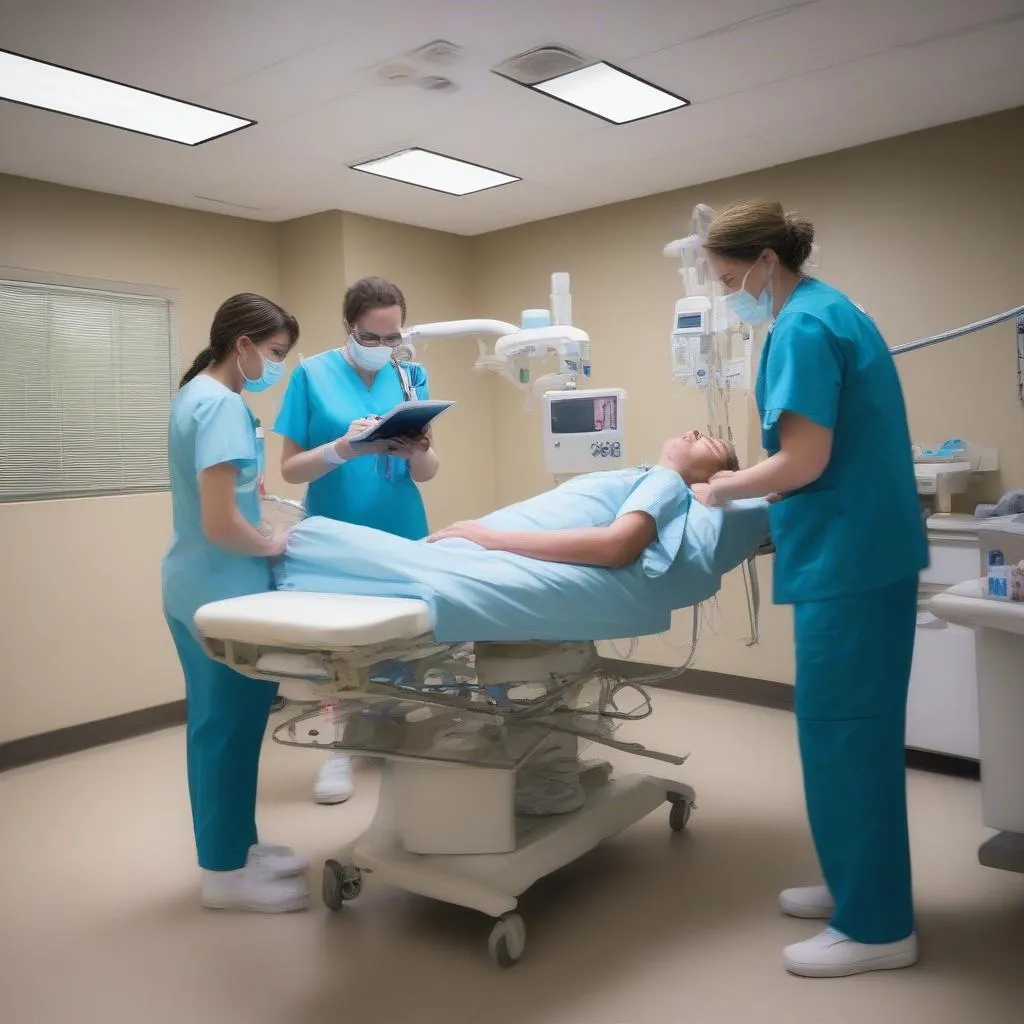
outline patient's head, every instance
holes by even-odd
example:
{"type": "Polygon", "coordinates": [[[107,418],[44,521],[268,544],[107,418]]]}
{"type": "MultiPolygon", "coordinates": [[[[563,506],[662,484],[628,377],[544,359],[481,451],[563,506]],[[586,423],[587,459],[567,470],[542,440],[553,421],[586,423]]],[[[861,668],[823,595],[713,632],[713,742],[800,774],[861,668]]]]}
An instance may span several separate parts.
{"type": "Polygon", "coordinates": [[[659,464],[678,473],[687,484],[707,483],[714,474],[725,470],[736,471],[739,467],[738,459],[733,447],[725,440],[707,435],[698,430],[692,430],[679,437],[672,437],[663,444],[659,464]]]}

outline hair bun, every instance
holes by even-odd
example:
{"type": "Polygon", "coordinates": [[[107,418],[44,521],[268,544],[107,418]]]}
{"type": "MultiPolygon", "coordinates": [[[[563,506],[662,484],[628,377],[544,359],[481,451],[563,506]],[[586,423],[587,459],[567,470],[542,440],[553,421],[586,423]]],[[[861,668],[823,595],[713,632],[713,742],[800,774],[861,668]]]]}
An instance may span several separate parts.
{"type": "Polygon", "coordinates": [[[815,235],[814,226],[809,220],[797,213],[790,212],[785,214],[786,229],[794,262],[801,266],[810,257],[815,235]]]}

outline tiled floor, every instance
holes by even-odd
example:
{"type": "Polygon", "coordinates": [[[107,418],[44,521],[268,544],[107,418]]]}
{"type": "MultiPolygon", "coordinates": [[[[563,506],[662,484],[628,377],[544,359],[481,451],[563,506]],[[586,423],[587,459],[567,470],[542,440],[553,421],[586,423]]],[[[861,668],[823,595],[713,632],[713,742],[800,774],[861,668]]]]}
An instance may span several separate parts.
{"type": "MultiPolygon", "coordinates": [[[[205,912],[199,907],[184,780],[183,735],[177,730],[0,775],[0,1020],[5,1024],[478,1024],[729,1024],[748,1021],[793,1024],[1008,1024],[1024,1020],[1024,879],[978,866],[979,794],[976,783],[911,773],[912,824],[922,963],[912,970],[828,982],[790,978],[779,966],[780,947],[813,932],[815,926],[779,917],[774,904],[779,888],[814,878],[814,862],[803,818],[793,719],[787,714],[670,693],[657,693],[655,717],[634,729],[651,746],[693,752],[678,776],[697,787],[699,806],[686,833],[673,837],[661,811],[528,893],[522,907],[529,935],[525,958],[511,971],[494,968],[485,953],[489,922],[474,914],[368,884],[359,900],[333,915],[318,904],[305,914],[276,917],[205,912]]],[[[263,761],[261,814],[264,837],[305,849],[319,862],[367,824],[375,805],[376,775],[370,766],[359,770],[357,798],[334,809],[314,806],[309,795],[320,755],[270,745],[263,761]]]]}

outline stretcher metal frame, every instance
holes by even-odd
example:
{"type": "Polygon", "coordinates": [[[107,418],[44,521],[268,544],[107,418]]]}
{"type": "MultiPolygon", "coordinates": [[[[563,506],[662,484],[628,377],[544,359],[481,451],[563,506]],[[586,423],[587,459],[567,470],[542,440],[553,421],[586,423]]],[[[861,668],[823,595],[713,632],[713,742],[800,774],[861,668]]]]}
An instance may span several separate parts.
{"type": "MultiPolygon", "coordinates": [[[[640,679],[619,679],[614,665],[598,656],[594,643],[523,644],[526,660],[548,674],[539,696],[517,700],[513,692],[523,683],[522,658],[508,661],[513,678],[495,680],[493,658],[487,680],[475,680],[471,644],[439,644],[432,635],[428,605],[416,600],[270,591],[213,603],[200,609],[194,618],[208,655],[248,677],[278,683],[283,696],[308,706],[301,714],[275,729],[274,739],[288,744],[338,749],[383,760],[378,810],[367,831],[325,862],[321,887],[325,904],[335,911],[360,894],[365,875],[415,894],[473,909],[495,919],[488,941],[489,956],[501,967],[517,963],[525,948],[525,926],[517,910],[520,896],[535,882],[630,827],[666,802],[670,804],[669,825],[677,833],[686,827],[696,800],[694,788],[677,780],[639,773],[615,778],[608,762],[581,762],[580,780],[586,797],[582,806],[568,814],[515,818],[515,850],[506,853],[422,854],[406,852],[395,821],[403,768],[418,757],[401,751],[368,750],[322,739],[322,732],[308,727],[324,705],[368,708],[397,701],[441,712],[467,713],[535,731],[539,738],[559,734],[676,765],[684,764],[686,757],[662,753],[614,738],[614,720],[644,717],[651,709],[643,684],[678,674],[678,668],[640,679]],[[400,686],[375,681],[374,667],[386,662],[407,664],[414,682],[400,686]],[[575,706],[572,699],[594,680],[604,681],[598,708],[575,706]],[[639,712],[620,712],[614,697],[624,688],[635,688],[644,698],[639,712]],[[442,679],[458,677],[458,685],[430,685],[439,672],[442,679]],[[487,699],[497,689],[505,694],[501,701],[487,699]]],[[[517,765],[472,764],[476,772],[517,771],[537,747],[533,745],[517,765]]]]}

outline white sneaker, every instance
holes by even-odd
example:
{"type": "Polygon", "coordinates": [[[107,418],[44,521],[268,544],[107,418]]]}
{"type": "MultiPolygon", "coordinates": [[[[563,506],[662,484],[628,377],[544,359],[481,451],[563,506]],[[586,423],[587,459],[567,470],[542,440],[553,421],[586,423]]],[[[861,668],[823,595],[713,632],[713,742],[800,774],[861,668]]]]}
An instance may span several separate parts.
{"type": "Polygon", "coordinates": [[[331,805],[345,802],[354,794],[354,787],[350,759],[347,755],[341,754],[332,757],[322,765],[315,782],[314,791],[315,801],[319,804],[331,805]]]}
{"type": "Polygon", "coordinates": [[[782,913],[795,918],[818,920],[829,920],[835,909],[835,904],[827,887],[823,886],[787,888],[779,895],[779,905],[782,913]]]}
{"type": "Polygon", "coordinates": [[[262,863],[277,877],[284,878],[304,874],[308,871],[310,865],[308,858],[286,846],[259,843],[251,847],[248,852],[247,863],[262,863]]]}
{"type": "Polygon", "coordinates": [[[786,970],[793,974],[804,977],[823,978],[843,977],[880,970],[888,970],[909,967],[916,963],[918,956],[916,935],[912,934],[899,942],[880,944],[864,944],[853,941],[833,929],[829,928],[810,939],[786,947],[783,954],[786,970]]]}
{"type": "Polygon", "coordinates": [[[235,871],[223,872],[203,871],[202,905],[210,909],[241,910],[263,913],[284,913],[305,910],[310,904],[310,892],[306,876],[279,877],[266,863],[251,859],[244,868],[235,871]]]}

